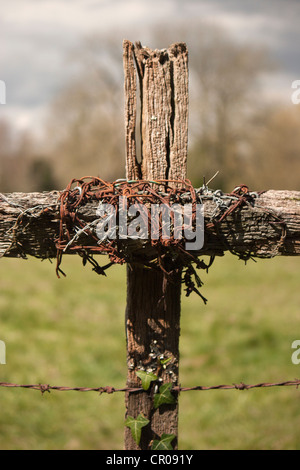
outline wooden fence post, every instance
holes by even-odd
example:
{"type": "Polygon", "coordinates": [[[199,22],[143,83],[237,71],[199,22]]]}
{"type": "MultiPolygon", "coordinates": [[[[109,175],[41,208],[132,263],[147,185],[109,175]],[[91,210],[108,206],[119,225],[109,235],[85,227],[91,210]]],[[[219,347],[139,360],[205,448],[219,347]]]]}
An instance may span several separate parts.
{"type": "MultiPolygon", "coordinates": [[[[188,52],[185,44],[174,44],[167,49],[152,51],[138,43],[134,46],[130,41],[124,41],[125,103],[126,157],[126,179],[144,179],[154,181],[158,179],[186,179],[186,173],[188,122],[188,52]],[[141,158],[138,162],[136,146],[137,113],[137,93],[138,87],[141,101],[140,106],[141,158]]],[[[141,383],[136,374],[141,368],[156,371],[155,367],[159,367],[159,356],[169,360],[168,367],[160,372],[161,383],[170,382],[178,386],[180,318],[181,268],[175,266],[171,259],[164,259],[164,268],[170,275],[133,264],[127,266],[127,295],[126,318],[127,358],[128,371],[127,382],[128,387],[140,387],[141,383]]],[[[143,430],[139,445],[132,439],[130,428],[125,428],[125,450],[150,449],[153,439],[159,439],[163,433],[174,434],[173,447],[177,449],[178,429],[178,400],[173,404],[165,404],[154,411],[152,392],[126,392],[126,417],[131,416],[135,419],[141,412],[150,422],[143,430]]]]}

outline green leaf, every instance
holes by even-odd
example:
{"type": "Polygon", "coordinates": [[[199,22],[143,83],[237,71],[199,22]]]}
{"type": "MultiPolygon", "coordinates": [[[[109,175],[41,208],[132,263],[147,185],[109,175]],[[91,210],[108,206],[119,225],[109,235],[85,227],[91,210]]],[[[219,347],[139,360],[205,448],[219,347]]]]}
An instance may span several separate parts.
{"type": "Polygon", "coordinates": [[[128,416],[125,422],[125,426],[129,427],[131,430],[132,436],[134,440],[137,444],[138,445],[140,441],[142,428],[146,426],[149,422],[149,420],[142,415],[144,414],[139,414],[137,418],[136,419],[132,418],[134,417],[128,416]]]}
{"type": "Polygon", "coordinates": [[[151,449],[154,450],[173,450],[171,443],[174,439],[176,436],[173,434],[167,434],[163,433],[160,440],[154,440],[151,449]]]}
{"type": "Polygon", "coordinates": [[[148,390],[152,381],[156,381],[158,378],[155,374],[146,372],[147,371],[139,371],[135,374],[141,379],[142,383],[142,386],[144,390],[148,390]]]}
{"type": "Polygon", "coordinates": [[[154,396],[154,406],[156,409],[163,404],[173,404],[176,402],[175,398],[170,391],[172,387],[172,383],[167,383],[162,385],[159,389],[159,393],[154,396]]]}

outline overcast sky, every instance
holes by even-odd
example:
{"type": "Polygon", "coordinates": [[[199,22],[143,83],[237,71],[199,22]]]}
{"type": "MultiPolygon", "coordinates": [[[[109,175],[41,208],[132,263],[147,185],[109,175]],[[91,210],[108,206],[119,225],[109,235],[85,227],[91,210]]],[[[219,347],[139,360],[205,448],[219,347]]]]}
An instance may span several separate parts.
{"type": "MultiPolygon", "coordinates": [[[[300,78],[300,0],[95,0],[1,0],[0,13],[0,80],[5,81],[7,90],[6,105],[0,105],[0,117],[12,119],[17,126],[35,128],[41,122],[44,111],[56,92],[63,86],[70,74],[70,67],[66,59],[68,53],[78,45],[84,37],[92,33],[113,33],[116,39],[120,41],[120,52],[123,39],[147,41],[151,38],[151,28],[158,24],[173,25],[175,41],[181,41],[185,38],[176,37],[176,24],[184,22],[187,26],[196,19],[213,23],[227,29],[237,40],[262,45],[268,48],[281,67],[271,84],[274,93],[288,102],[291,94],[291,82],[300,78]],[[138,27],[139,37],[135,36],[138,27]]],[[[153,43],[146,44],[150,47],[165,47],[170,44],[157,45],[153,37],[153,43]]],[[[189,48],[190,56],[197,53],[189,48]]]]}

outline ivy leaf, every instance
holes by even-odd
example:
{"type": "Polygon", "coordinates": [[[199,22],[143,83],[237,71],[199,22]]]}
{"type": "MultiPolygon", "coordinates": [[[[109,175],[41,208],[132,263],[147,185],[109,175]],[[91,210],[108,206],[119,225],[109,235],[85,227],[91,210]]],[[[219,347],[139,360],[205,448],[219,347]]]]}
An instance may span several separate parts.
{"type": "Polygon", "coordinates": [[[137,418],[136,419],[132,418],[134,417],[128,416],[125,422],[125,426],[129,427],[131,430],[132,436],[137,445],[139,445],[140,440],[141,436],[141,432],[142,428],[146,426],[149,422],[149,420],[142,415],[144,414],[139,414],[137,418]]]}
{"type": "Polygon", "coordinates": [[[174,439],[176,436],[173,434],[167,434],[163,433],[160,440],[154,440],[152,445],[151,450],[173,450],[171,443],[174,439]]]}
{"type": "Polygon", "coordinates": [[[159,389],[159,393],[155,395],[154,396],[154,407],[157,409],[160,405],[165,404],[174,404],[176,400],[175,399],[171,392],[172,385],[171,383],[167,383],[162,385],[159,389]]]}
{"type": "Polygon", "coordinates": [[[160,360],[160,364],[162,365],[166,365],[167,363],[171,361],[172,358],[171,357],[169,358],[160,360]]]}
{"type": "Polygon", "coordinates": [[[142,382],[142,386],[144,390],[148,390],[152,381],[156,381],[158,378],[155,374],[146,372],[147,371],[137,371],[136,374],[141,380],[142,382]]]}

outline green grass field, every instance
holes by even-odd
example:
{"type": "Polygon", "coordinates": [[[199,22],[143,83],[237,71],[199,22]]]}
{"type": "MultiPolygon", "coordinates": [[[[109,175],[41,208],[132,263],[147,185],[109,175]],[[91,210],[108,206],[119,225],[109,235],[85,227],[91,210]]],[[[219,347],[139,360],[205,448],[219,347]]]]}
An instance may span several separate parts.
{"type": "MultiPolygon", "coordinates": [[[[96,275],[89,266],[83,267],[78,257],[64,257],[62,266],[68,277],[56,279],[54,264],[33,259],[28,261],[0,259],[0,339],[6,343],[6,365],[0,365],[0,382],[45,383],[65,386],[96,387],[108,385],[121,388],[126,382],[126,359],[124,321],[126,286],[125,267],[114,266],[107,271],[107,278],[96,275]]],[[[209,299],[206,307],[196,294],[182,300],[180,383],[184,386],[282,381],[300,378],[300,365],[294,365],[291,360],[293,340],[300,339],[299,278],[299,259],[278,258],[271,260],[244,263],[229,255],[216,260],[208,274],[199,272],[205,284],[201,291],[209,299]]],[[[267,389],[220,391],[183,392],[180,396],[179,445],[180,450],[213,449],[300,449],[300,391],[293,387],[267,389]]],[[[106,394],[53,391],[49,394],[31,390],[0,388],[0,449],[123,449],[124,393],[106,394]]]]}

